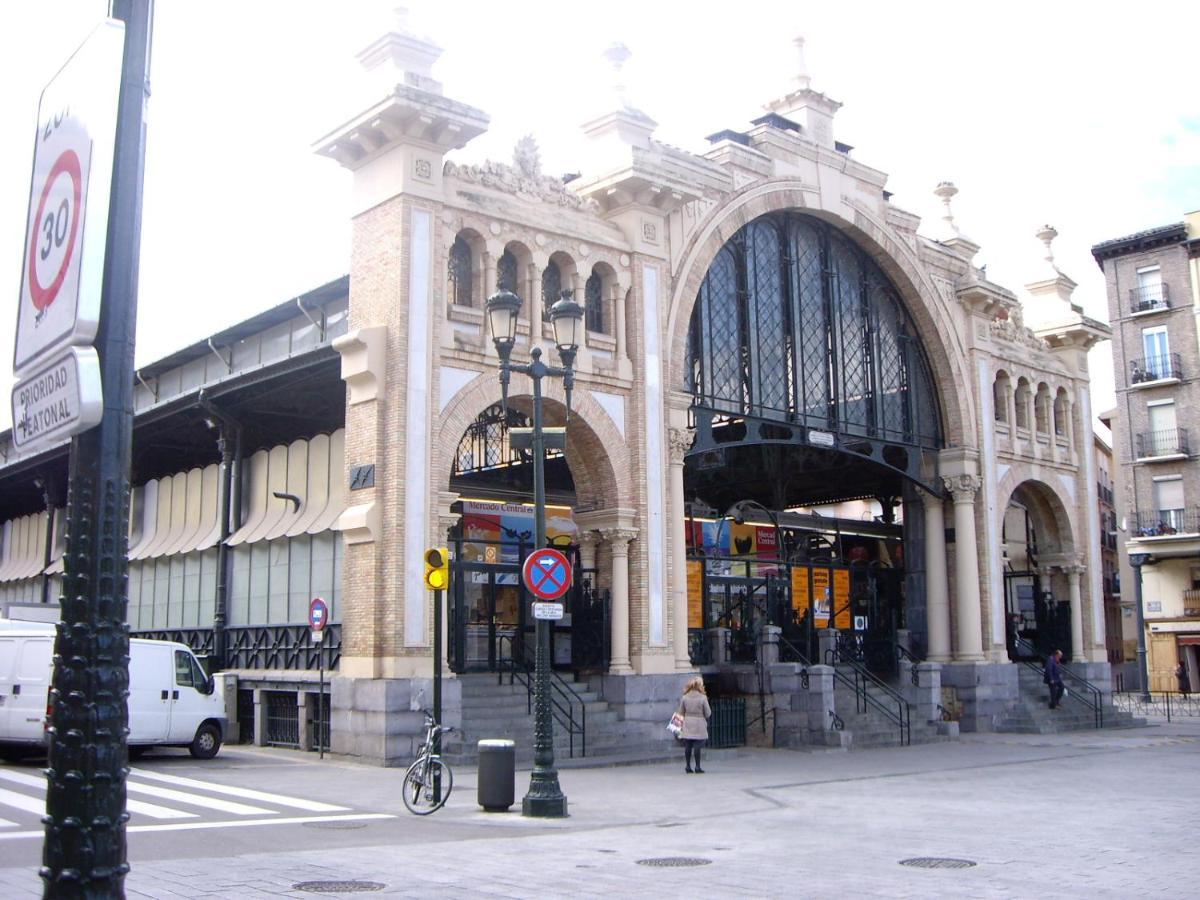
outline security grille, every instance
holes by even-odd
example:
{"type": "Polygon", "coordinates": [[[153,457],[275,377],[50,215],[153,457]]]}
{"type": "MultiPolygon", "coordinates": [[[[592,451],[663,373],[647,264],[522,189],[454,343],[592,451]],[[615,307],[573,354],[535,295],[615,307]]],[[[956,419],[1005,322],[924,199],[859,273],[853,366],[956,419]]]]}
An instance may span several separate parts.
{"type": "Polygon", "coordinates": [[[299,712],[295,693],[273,691],[266,692],[267,712],[267,728],[266,743],[271,746],[299,748],[299,712]]]}
{"type": "Polygon", "coordinates": [[[716,698],[710,701],[712,715],[709,725],[709,746],[716,749],[746,745],[746,703],[744,698],[716,698]]]}

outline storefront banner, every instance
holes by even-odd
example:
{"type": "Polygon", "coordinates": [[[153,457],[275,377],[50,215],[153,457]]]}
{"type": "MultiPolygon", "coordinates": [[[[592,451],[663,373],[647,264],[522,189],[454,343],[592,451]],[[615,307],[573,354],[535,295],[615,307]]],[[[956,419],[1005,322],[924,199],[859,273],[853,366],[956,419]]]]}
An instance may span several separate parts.
{"type": "MultiPolygon", "coordinates": [[[[462,534],[464,538],[463,556],[465,561],[477,562],[519,564],[522,544],[528,550],[533,549],[535,525],[533,507],[529,505],[481,501],[462,501],[462,534]]],[[[548,545],[562,546],[574,543],[579,530],[573,520],[573,511],[567,508],[556,507],[546,509],[546,533],[548,545]]]]}

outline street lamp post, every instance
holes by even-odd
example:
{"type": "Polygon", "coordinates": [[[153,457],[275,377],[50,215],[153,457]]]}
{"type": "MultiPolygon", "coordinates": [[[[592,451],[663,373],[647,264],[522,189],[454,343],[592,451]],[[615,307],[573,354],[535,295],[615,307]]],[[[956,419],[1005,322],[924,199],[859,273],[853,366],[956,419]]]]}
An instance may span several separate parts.
{"type": "MultiPolygon", "coordinates": [[[[544,454],[548,447],[565,448],[565,429],[546,430],[543,426],[541,381],[546,376],[563,378],[568,416],[574,379],[573,363],[578,349],[583,310],[565,291],[549,312],[562,368],[543,363],[541,347],[531,348],[529,365],[511,363],[521,299],[509,290],[501,290],[487,300],[487,312],[494,342],[500,358],[500,380],[502,391],[502,405],[506,407],[511,372],[529,375],[533,386],[532,428],[528,432],[528,446],[532,448],[535,516],[534,550],[546,546],[545,515],[544,454]]],[[[553,723],[550,705],[549,664],[549,620],[539,619],[537,623],[535,686],[534,766],[528,792],[523,799],[522,812],[525,816],[550,818],[567,816],[567,800],[560,787],[554,762],[553,723]]],[[[517,429],[510,431],[510,442],[519,447],[517,429]]]]}
{"type": "Polygon", "coordinates": [[[1143,701],[1147,703],[1151,702],[1150,689],[1148,674],[1147,655],[1143,601],[1143,590],[1142,567],[1150,561],[1150,555],[1145,553],[1129,553],[1129,563],[1134,569],[1135,602],[1137,629],[1137,650],[1139,674],[1143,701]]]}

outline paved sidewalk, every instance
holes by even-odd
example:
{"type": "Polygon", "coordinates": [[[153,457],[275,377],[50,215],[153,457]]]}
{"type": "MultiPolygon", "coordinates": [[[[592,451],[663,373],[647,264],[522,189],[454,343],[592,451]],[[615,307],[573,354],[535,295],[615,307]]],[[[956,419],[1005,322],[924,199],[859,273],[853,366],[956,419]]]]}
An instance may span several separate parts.
{"type": "MultiPolygon", "coordinates": [[[[1041,897],[1194,896],[1196,874],[1189,822],[1195,822],[1196,785],[1200,783],[1200,722],[1177,722],[1133,730],[1044,736],[972,735],[954,743],[891,750],[794,752],[747,750],[707,754],[704,775],[684,775],[681,764],[564,770],[561,779],[570,804],[571,818],[549,822],[477,811],[473,771],[460,772],[450,806],[428,818],[403,822],[413,839],[301,854],[254,845],[248,831],[246,853],[233,858],[137,861],[126,883],[129,898],[215,897],[236,898],[341,896],[466,897],[1041,897]],[[301,882],[371,882],[382,886],[376,893],[312,893],[294,889],[301,882]],[[968,861],[969,868],[920,868],[900,864],[915,857],[968,861]],[[675,857],[703,860],[701,865],[674,868],[640,863],[675,857]]],[[[0,893],[7,897],[40,896],[40,882],[28,869],[0,869],[0,893]]],[[[518,772],[518,799],[528,776],[518,772]]]]}

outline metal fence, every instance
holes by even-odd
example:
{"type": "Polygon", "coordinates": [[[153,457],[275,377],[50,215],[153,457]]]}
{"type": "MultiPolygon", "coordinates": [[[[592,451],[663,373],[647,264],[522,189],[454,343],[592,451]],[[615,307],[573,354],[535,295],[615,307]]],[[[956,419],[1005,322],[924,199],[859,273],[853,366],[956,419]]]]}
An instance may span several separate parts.
{"type": "Polygon", "coordinates": [[[1200,695],[1191,693],[1169,692],[1152,692],[1148,695],[1138,691],[1133,692],[1113,692],[1112,697],[1116,708],[1140,717],[1165,717],[1169,723],[1174,718],[1191,718],[1200,717],[1200,695]]]}
{"type": "Polygon", "coordinates": [[[709,723],[709,738],[708,745],[717,749],[746,745],[746,702],[744,698],[715,698],[710,701],[712,716],[709,723]]]}
{"type": "Polygon", "coordinates": [[[300,732],[299,711],[296,694],[292,692],[271,691],[265,692],[267,701],[266,745],[296,748],[300,747],[300,732]]]}

